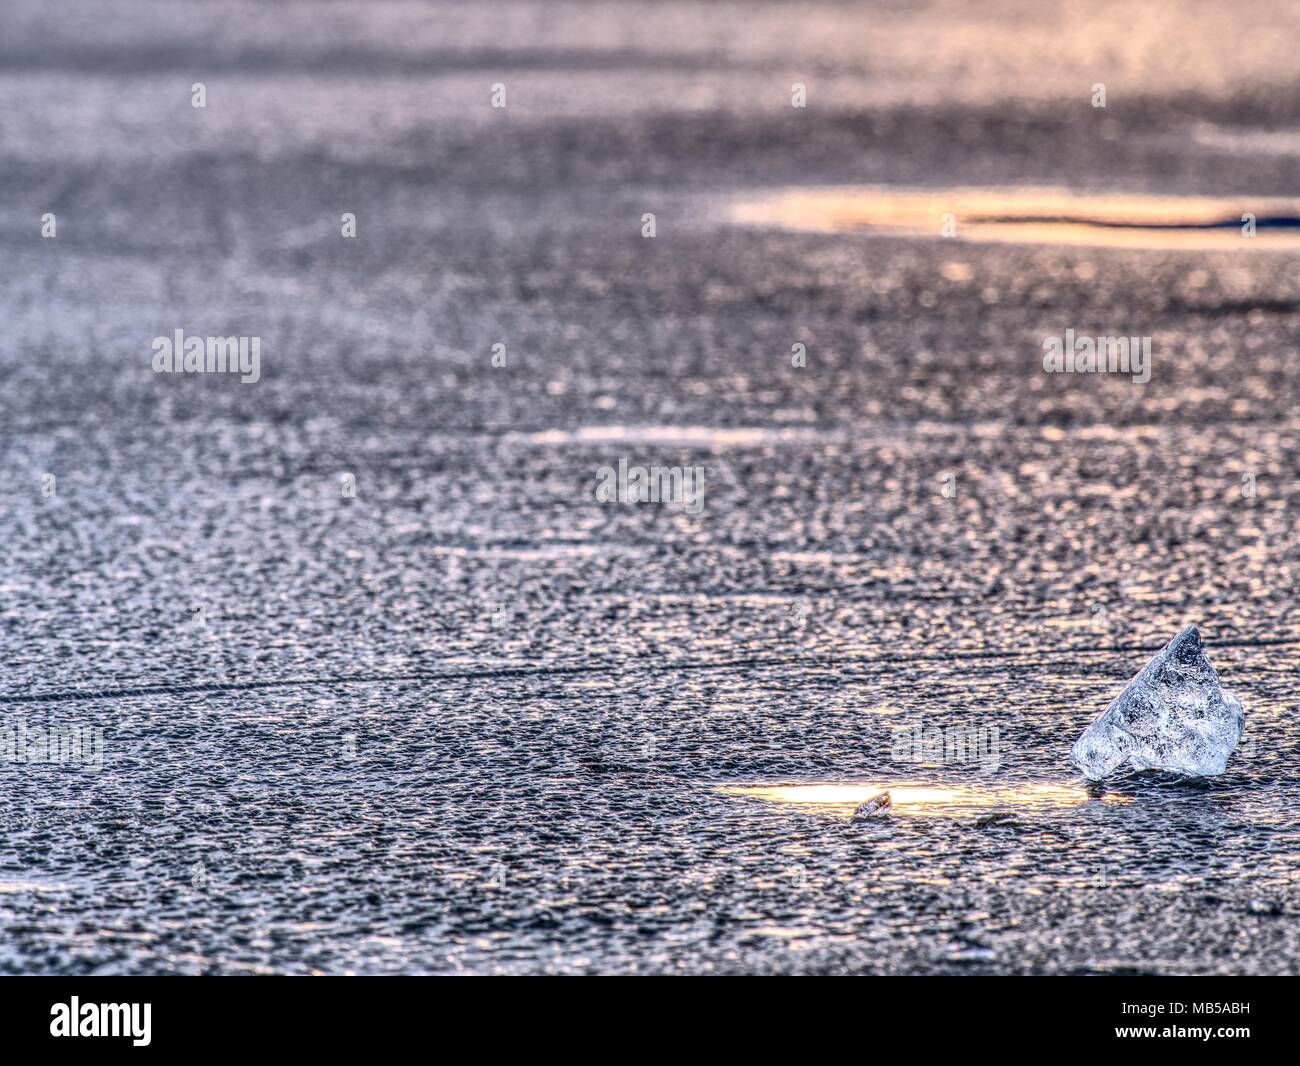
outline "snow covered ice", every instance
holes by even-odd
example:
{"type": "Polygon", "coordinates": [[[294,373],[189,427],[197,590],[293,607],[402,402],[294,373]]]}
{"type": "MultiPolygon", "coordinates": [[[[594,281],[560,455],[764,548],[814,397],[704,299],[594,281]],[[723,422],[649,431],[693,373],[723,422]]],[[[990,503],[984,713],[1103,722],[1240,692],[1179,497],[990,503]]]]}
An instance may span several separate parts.
{"type": "Polygon", "coordinates": [[[1187,626],[1137,674],[1102,714],[1085,731],[1071,750],[1071,761],[1091,780],[1099,780],[1126,764],[1135,770],[1158,769],[1196,776],[1221,774],[1245,727],[1242,703],[1221,688],[1216,672],[1205,655],[1197,627],[1187,626]]]}

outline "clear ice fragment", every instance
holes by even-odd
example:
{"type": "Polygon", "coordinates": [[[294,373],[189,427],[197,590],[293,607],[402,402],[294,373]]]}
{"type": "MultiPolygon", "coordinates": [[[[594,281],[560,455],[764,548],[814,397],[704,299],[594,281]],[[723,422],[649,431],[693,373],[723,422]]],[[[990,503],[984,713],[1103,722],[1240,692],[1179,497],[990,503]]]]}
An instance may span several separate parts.
{"type": "Polygon", "coordinates": [[[1221,688],[1217,674],[1206,657],[1197,627],[1187,626],[1137,674],[1107,708],[1083,733],[1071,750],[1071,761],[1089,780],[1099,780],[1126,765],[1136,770],[1157,769],[1193,776],[1208,776],[1222,773],[1244,730],[1244,714],[1241,702],[1221,688]]]}
{"type": "Polygon", "coordinates": [[[892,810],[892,798],[889,792],[885,791],[860,804],[856,809],[850,820],[852,822],[858,822],[874,817],[887,816],[892,810]]]}

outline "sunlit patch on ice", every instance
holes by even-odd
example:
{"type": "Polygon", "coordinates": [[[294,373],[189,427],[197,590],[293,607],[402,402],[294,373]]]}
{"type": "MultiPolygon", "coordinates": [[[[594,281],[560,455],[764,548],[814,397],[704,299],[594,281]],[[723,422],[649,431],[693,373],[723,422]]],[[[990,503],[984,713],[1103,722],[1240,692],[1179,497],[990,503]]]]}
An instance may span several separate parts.
{"type": "Polygon", "coordinates": [[[523,434],[506,434],[507,441],[521,440],[526,443],[544,445],[621,444],[671,447],[740,448],[774,444],[794,444],[849,438],[846,432],[808,427],[724,427],[689,425],[591,425],[570,429],[553,429],[523,434]]]}
{"type": "Polygon", "coordinates": [[[1288,129],[1277,130],[1257,128],[1237,129],[1217,126],[1210,123],[1199,123],[1193,131],[1193,139],[1196,143],[1213,149],[1237,153],[1249,153],[1266,156],[1285,156],[1300,157],[1300,130],[1288,129]]]}
{"type": "Polygon", "coordinates": [[[0,880],[0,895],[17,894],[56,894],[70,891],[70,886],[52,882],[45,882],[22,879],[0,880]]]}
{"type": "Polygon", "coordinates": [[[585,542],[546,541],[530,546],[491,544],[469,545],[436,545],[431,550],[432,554],[462,558],[482,558],[525,561],[567,560],[577,558],[598,557],[604,554],[640,554],[644,550],[636,545],[615,545],[585,542]]]}
{"type": "Polygon", "coordinates": [[[856,231],[955,237],[962,240],[1151,248],[1300,249],[1300,200],[1258,197],[1223,198],[1129,194],[1092,194],[1060,188],[968,188],[934,189],[875,187],[810,187],[748,197],[732,205],[732,219],[745,224],[815,232],[856,231]],[[1254,237],[1243,236],[1244,215],[1254,217],[1254,237]]]}
{"type": "Polygon", "coordinates": [[[965,816],[999,810],[1026,811],[1072,807],[1091,802],[1124,803],[1132,801],[1127,797],[1107,793],[1099,797],[1082,786],[1035,783],[1000,786],[969,785],[930,785],[912,782],[895,784],[877,782],[873,783],[720,786],[719,791],[728,795],[753,797],[780,804],[795,804],[849,818],[860,804],[885,791],[889,791],[895,815],[965,816]]]}

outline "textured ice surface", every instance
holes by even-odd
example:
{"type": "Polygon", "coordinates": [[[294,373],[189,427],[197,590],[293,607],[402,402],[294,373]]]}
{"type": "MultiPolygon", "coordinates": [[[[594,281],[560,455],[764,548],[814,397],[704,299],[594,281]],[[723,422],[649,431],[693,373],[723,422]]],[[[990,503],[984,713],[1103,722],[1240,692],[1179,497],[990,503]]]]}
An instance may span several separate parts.
{"type": "Polygon", "coordinates": [[[1197,627],[1189,625],[1155,656],[1081,736],[1072,749],[1071,760],[1090,780],[1098,780],[1127,764],[1134,769],[1157,769],[1197,776],[1221,774],[1245,727],[1242,704],[1221,688],[1217,674],[1206,657],[1197,627]]]}

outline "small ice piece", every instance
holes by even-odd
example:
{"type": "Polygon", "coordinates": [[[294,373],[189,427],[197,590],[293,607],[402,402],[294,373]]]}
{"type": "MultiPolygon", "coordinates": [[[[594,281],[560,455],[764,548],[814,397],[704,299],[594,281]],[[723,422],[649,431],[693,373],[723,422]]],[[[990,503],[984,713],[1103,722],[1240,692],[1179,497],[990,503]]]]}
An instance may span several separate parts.
{"type": "Polygon", "coordinates": [[[1222,773],[1245,728],[1242,703],[1221,688],[1216,672],[1205,656],[1197,626],[1190,625],[1183,630],[1137,674],[1099,717],[1084,732],[1071,750],[1071,761],[1091,780],[1100,780],[1126,764],[1136,770],[1157,769],[1193,776],[1210,776],[1222,773]]]}
{"type": "Polygon", "coordinates": [[[851,823],[866,820],[872,817],[884,816],[889,814],[892,809],[892,798],[889,792],[885,791],[860,804],[850,819],[851,823]]]}

